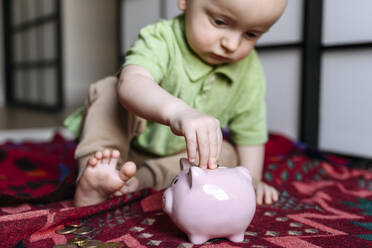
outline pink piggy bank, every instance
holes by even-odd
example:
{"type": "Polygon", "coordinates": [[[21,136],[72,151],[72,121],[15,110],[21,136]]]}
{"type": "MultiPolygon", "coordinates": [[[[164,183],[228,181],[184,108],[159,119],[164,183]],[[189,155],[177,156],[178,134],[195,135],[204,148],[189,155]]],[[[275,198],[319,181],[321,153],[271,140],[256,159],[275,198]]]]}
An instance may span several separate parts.
{"type": "Polygon", "coordinates": [[[164,192],[163,199],[163,209],[180,229],[185,232],[192,243],[196,244],[200,244],[214,238],[226,238],[234,242],[242,242],[244,238],[244,234],[254,215],[256,208],[256,199],[251,177],[248,170],[241,166],[233,168],[220,167],[213,170],[204,170],[191,164],[188,160],[184,158],[180,160],[182,170],[178,176],[174,178],[168,189],[164,192]]]}

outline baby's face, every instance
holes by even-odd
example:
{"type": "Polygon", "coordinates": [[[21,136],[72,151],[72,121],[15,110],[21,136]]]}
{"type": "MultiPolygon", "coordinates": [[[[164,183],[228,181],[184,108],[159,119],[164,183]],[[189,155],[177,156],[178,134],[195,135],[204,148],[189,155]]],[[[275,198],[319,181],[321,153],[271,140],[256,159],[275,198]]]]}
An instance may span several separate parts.
{"type": "Polygon", "coordinates": [[[178,0],[179,9],[185,12],[186,37],[190,46],[197,55],[204,61],[212,65],[235,62],[240,60],[247,56],[253,49],[259,37],[269,29],[281,15],[286,5],[286,0],[178,0]]]}

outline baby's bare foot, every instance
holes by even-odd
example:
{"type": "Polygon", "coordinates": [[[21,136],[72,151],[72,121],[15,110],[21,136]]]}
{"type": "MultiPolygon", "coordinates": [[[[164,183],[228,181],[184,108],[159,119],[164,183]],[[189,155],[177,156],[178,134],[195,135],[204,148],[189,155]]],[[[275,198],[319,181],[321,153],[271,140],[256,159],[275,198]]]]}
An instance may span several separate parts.
{"type": "Polygon", "coordinates": [[[96,204],[105,201],[111,194],[116,196],[135,191],[138,187],[138,180],[134,177],[133,177],[136,171],[136,166],[133,162],[129,161],[123,164],[119,172],[116,168],[118,160],[120,155],[119,151],[115,150],[111,152],[110,150],[105,150],[102,152],[97,152],[94,156],[90,158],[77,186],[74,198],[74,202],[75,206],[84,206],[96,204]]]}

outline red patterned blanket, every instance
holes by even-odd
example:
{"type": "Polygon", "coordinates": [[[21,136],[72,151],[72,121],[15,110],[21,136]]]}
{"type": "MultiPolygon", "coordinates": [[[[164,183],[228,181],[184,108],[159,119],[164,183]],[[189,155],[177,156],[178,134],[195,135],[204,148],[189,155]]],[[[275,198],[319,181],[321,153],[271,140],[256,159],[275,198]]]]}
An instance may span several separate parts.
{"type": "Polygon", "coordinates": [[[265,162],[264,179],[280,191],[280,200],[271,206],[258,206],[254,219],[246,232],[244,243],[233,243],[223,239],[212,240],[202,245],[192,245],[161,210],[161,193],[150,189],[120,197],[113,198],[98,205],[80,208],[73,208],[71,200],[73,192],[73,185],[76,168],[73,158],[74,144],[57,135],[51,142],[35,144],[31,143],[7,143],[0,146],[0,247],[52,247],[59,244],[64,244],[73,239],[90,239],[108,242],[120,242],[123,247],[201,247],[205,248],[240,247],[370,247],[372,238],[372,173],[365,170],[349,169],[349,161],[336,157],[332,157],[307,148],[278,135],[270,135],[270,139],[266,146],[267,152],[265,162]],[[78,224],[86,228],[86,232],[78,234],[60,234],[55,232],[70,224],[78,224]]]}

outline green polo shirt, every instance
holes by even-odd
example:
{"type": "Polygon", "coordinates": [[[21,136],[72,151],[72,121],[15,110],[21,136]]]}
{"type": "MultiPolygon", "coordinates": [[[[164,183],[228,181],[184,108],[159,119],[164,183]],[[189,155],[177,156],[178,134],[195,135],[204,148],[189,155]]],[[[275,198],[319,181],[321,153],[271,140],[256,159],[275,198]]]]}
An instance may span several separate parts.
{"type": "MultiPolygon", "coordinates": [[[[149,71],[159,85],[173,95],[181,99],[194,108],[202,112],[213,116],[219,120],[222,128],[227,126],[230,130],[232,140],[238,145],[256,145],[266,143],[267,137],[265,95],[265,79],[261,64],[255,50],[250,55],[238,62],[216,66],[212,66],[203,62],[189,47],[185,36],[184,23],[184,16],[180,15],[171,20],[161,20],[142,29],[137,39],[127,53],[124,66],[129,65],[138,65],[149,71]]],[[[160,156],[170,155],[185,150],[185,142],[184,137],[174,135],[168,126],[149,121],[146,130],[140,135],[134,138],[132,145],[138,148],[160,156]]]]}
{"type": "MultiPolygon", "coordinates": [[[[195,109],[215,117],[220,121],[221,127],[229,127],[232,141],[238,145],[256,145],[266,143],[267,137],[265,95],[265,79],[261,64],[255,51],[239,62],[217,66],[212,66],[205,63],[191,50],[187,43],[184,30],[184,17],[181,15],[171,20],[163,20],[142,29],[137,39],[127,53],[125,65],[138,65],[148,70],[159,85],[173,95],[181,99],[195,109]]],[[[149,121],[146,130],[132,141],[132,145],[140,149],[156,155],[163,156],[174,154],[185,149],[185,142],[184,137],[174,135],[168,126],[149,121]]],[[[83,108],[82,107],[66,119],[65,127],[77,136],[81,126],[83,108]]]]}

